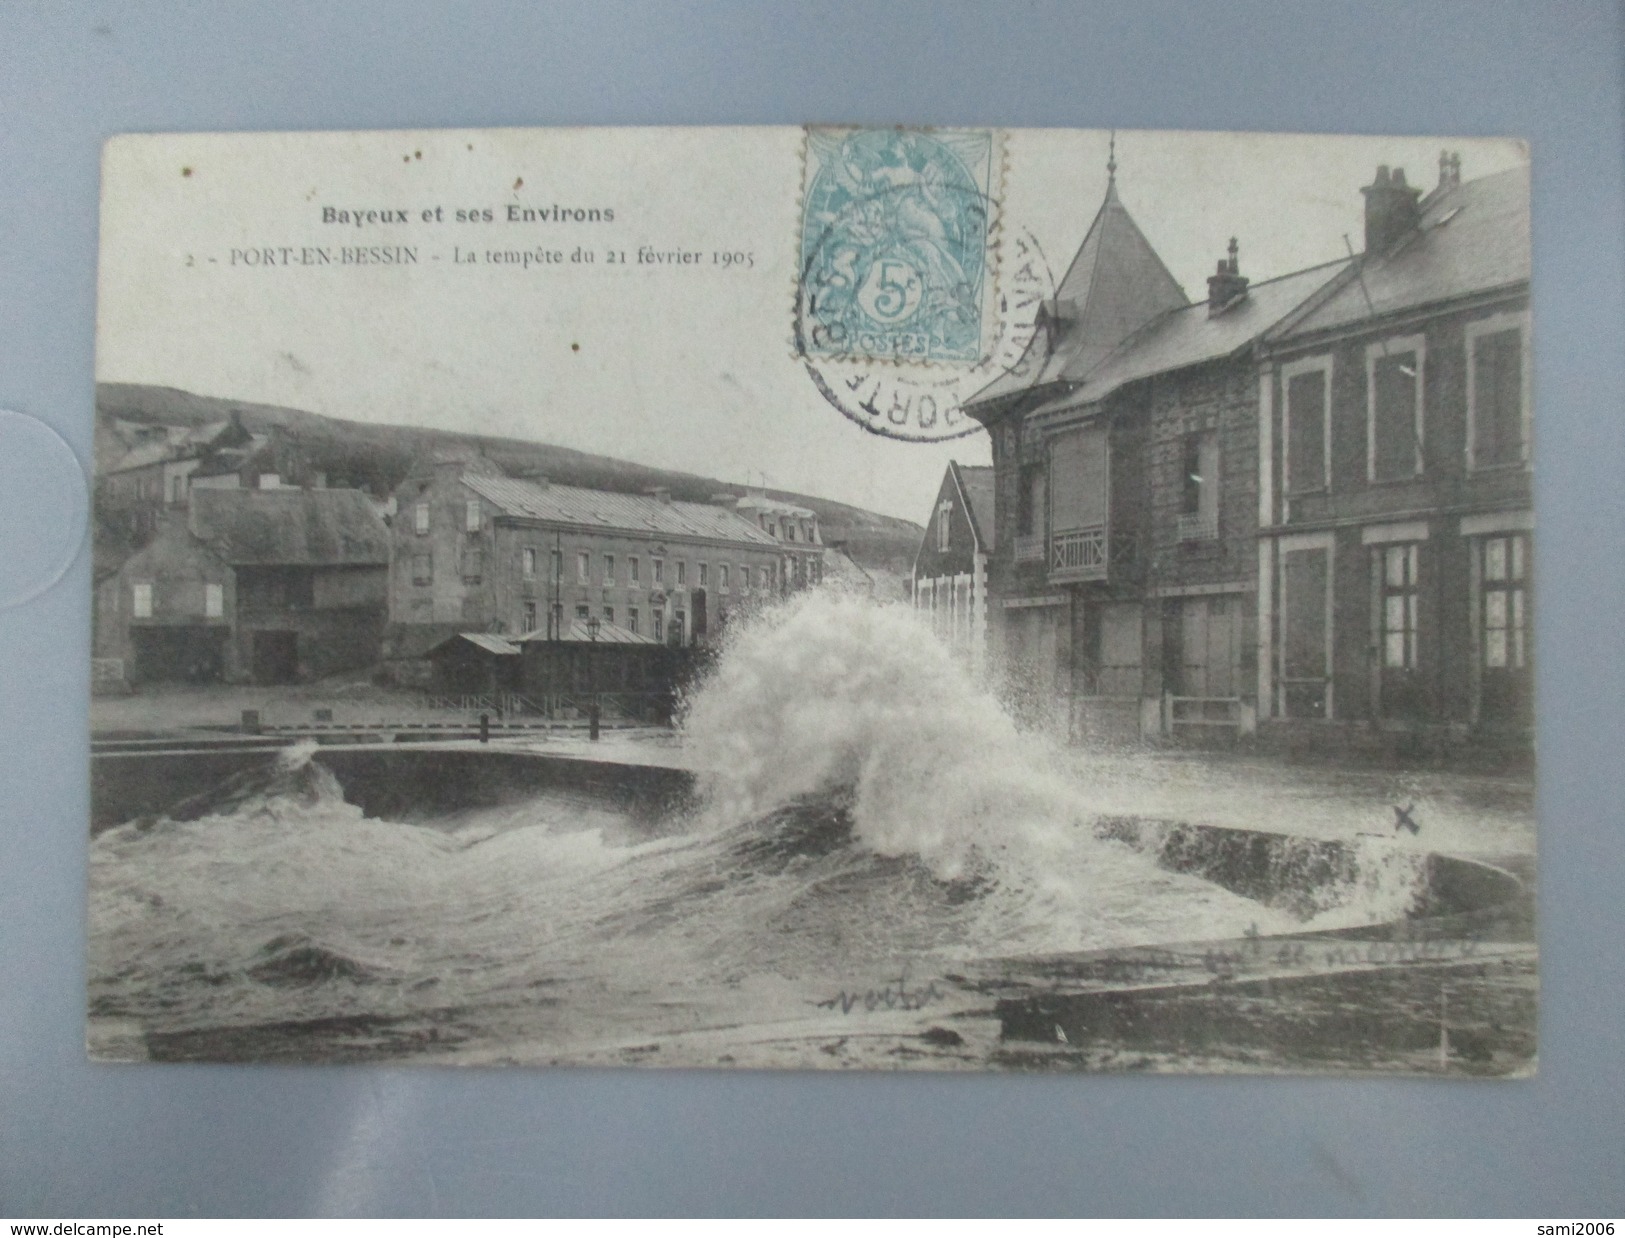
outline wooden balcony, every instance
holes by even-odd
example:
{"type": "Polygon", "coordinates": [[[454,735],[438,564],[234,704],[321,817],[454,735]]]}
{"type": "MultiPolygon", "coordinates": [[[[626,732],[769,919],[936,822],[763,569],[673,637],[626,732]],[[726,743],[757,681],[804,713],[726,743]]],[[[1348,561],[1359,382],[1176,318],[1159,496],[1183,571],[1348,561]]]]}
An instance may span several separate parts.
{"type": "Polygon", "coordinates": [[[1064,583],[1106,580],[1108,573],[1108,540],[1107,527],[1103,524],[1081,529],[1058,532],[1050,538],[1049,579],[1052,583],[1064,583]]]}

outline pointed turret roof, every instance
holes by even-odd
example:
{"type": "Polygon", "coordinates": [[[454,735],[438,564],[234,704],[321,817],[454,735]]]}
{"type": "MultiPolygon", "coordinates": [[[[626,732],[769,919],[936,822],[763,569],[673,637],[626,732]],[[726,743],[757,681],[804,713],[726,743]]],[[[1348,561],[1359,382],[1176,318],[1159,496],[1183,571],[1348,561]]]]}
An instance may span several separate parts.
{"type": "Polygon", "coordinates": [[[1038,388],[1062,379],[1079,380],[1131,335],[1158,316],[1189,304],[1184,292],[1121,202],[1113,174],[1109,179],[1105,197],[1077,253],[1057,287],[1055,298],[1041,309],[1039,327],[1028,350],[1046,353],[1042,366],[1019,365],[977,394],[968,410],[975,416],[974,405],[1038,388]]]}

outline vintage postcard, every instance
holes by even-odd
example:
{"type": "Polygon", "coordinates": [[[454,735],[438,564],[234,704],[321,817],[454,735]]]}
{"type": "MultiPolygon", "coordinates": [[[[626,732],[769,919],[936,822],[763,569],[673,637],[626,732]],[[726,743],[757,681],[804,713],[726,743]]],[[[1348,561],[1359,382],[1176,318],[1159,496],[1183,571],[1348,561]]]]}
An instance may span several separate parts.
{"type": "Polygon", "coordinates": [[[1528,1076],[1537,1063],[1529,151],[1515,140],[813,126],[121,136],[105,147],[99,272],[87,1046],[96,1059],[1528,1076]]]}

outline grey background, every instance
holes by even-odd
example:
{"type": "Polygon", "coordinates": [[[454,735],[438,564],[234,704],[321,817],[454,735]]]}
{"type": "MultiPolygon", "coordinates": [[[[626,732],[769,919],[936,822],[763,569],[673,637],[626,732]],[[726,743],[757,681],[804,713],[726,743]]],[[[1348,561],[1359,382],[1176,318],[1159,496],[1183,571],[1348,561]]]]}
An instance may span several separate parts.
{"type": "Polygon", "coordinates": [[[89,552],[58,586],[0,621],[0,1215],[717,1213],[1358,1213],[1616,1216],[1625,1211],[1625,1025],[1621,709],[1625,278],[1620,8],[1610,3],[1066,4],[929,5],[861,3],[764,5],[366,3],[5,5],[0,28],[0,403],[51,423],[90,465],[98,145],[115,131],[647,123],[852,121],[1515,134],[1534,142],[1538,444],[1543,998],[1540,1076],[1528,1083],[1108,1077],[964,1077],[356,1068],[90,1067],[81,1055],[89,552]]]}

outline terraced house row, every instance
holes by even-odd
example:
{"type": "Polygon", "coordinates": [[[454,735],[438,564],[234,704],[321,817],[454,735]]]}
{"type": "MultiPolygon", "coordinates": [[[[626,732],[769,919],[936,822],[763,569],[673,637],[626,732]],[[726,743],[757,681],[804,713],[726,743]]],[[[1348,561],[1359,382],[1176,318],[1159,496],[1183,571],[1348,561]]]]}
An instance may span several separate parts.
{"type": "Polygon", "coordinates": [[[1080,250],[1042,313],[1030,363],[981,392],[967,409],[990,433],[993,458],[991,513],[977,514],[961,475],[944,480],[916,570],[916,605],[941,607],[931,563],[951,559],[956,537],[972,539],[985,565],[954,570],[984,583],[975,601],[962,589],[981,640],[1012,701],[1034,721],[1082,737],[1226,738],[1257,733],[1287,742],[1528,743],[1533,662],[1528,170],[1523,167],[1464,181],[1458,156],[1441,154],[1437,183],[1426,193],[1386,166],[1364,188],[1364,252],[1257,283],[1242,274],[1242,245],[1231,239],[1200,302],[1189,302],[1121,200],[1115,174],[1080,250]]]}

